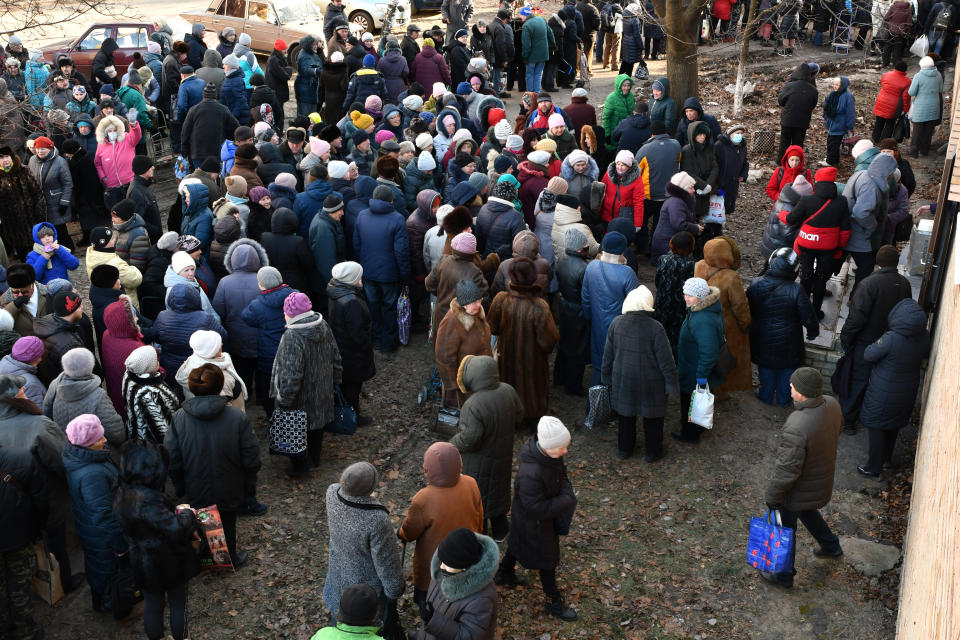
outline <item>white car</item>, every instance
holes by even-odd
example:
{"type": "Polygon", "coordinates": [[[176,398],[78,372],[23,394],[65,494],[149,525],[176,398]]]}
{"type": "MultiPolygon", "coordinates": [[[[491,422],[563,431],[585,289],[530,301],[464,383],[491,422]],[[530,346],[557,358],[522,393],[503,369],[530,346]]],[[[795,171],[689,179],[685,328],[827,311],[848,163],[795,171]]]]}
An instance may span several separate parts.
{"type": "MultiPolygon", "coordinates": [[[[358,36],[364,32],[374,32],[382,27],[388,10],[391,4],[396,5],[396,10],[392,26],[401,26],[406,25],[411,16],[410,0],[345,0],[343,5],[345,14],[351,25],[351,32],[358,36]]],[[[314,4],[318,7],[321,13],[325,13],[329,0],[314,0],[314,4]]]]}

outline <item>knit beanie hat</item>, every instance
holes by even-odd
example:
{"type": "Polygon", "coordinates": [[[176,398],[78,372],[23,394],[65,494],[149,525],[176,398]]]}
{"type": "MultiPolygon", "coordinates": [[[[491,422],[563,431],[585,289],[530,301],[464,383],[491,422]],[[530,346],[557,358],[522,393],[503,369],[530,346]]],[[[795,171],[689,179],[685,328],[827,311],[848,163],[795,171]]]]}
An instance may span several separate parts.
{"type": "Polygon", "coordinates": [[[399,143],[399,152],[401,155],[409,153],[416,153],[416,148],[413,142],[405,140],[399,143]]]}
{"type": "Polygon", "coordinates": [[[702,299],[708,296],[710,292],[709,284],[703,278],[693,277],[686,280],[683,286],[683,294],[702,299]]]}
{"type": "Polygon", "coordinates": [[[97,443],[100,439],[104,437],[104,430],[100,420],[96,415],[90,414],[81,414],[69,422],[66,428],[66,435],[69,442],[75,446],[84,448],[88,448],[97,443]]]}
{"type": "Polygon", "coordinates": [[[696,180],[685,171],[681,171],[674,174],[670,179],[670,183],[684,190],[687,190],[696,184],[696,180]]]}
{"type": "Polygon", "coordinates": [[[627,150],[620,150],[616,155],[615,160],[626,165],[631,166],[635,163],[635,158],[634,154],[627,150]]]}
{"type": "Polygon", "coordinates": [[[87,376],[92,374],[95,363],[95,359],[92,353],[86,348],[74,348],[66,352],[61,359],[61,365],[64,373],[69,376],[76,377],[87,376]]]}
{"type": "Polygon", "coordinates": [[[65,317],[75,312],[77,309],[82,307],[82,300],[79,295],[71,291],[60,291],[54,298],[53,305],[55,314],[59,317],[65,317]]]}
{"type": "Polygon", "coordinates": [[[512,134],[507,137],[505,144],[505,148],[511,151],[518,152],[522,150],[524,141],[522,137],[516,134],[512,134]]]}
{"type": "Polygon", "coordinates": [[[334,265],[331,271],[331,275],[334,280],[350,285],[355,285],[359,283],[363,274],[363,268],[359,263],[351,261],[346,261],[334,265]]]}
{"type": "MultiPolygon", "coordinates": [[[[437,164],[432,153],[428,151],[422,151],[418,157],[417,162],[417,168],[421,171],[428,171],[436,169],[437,164]]],[[[427,135],[426,133],[421,135],[427,135]]]]}
{"type": "Polygon", "coordinates": [[[189,254],[201,249],[202,244],[199,239],[195,236],[187,234],[178,237],[176,244],[176,248],[178,251],[182,251],[189,254]]]}
{"type": "Polygon", "coordinates": [[[232,175],[225,178],[225,184],[227,188],[227,193],[232,196],[240,198],[246,197],[247,193],[247,182],[241,175],[232,175]]]}
{"type": "Polygon", "coordinates": [[[269,191],[266,187],[261,186],[257,186],[250,189],[248,196],[251,202],[258,202],[265,197],[269,197],[271,195],[269,191]]]}
{"type": "Polygon", "coordinates": [[[454,160],[457,166],[462,169],[471,163],[475,164],[475,157],[469,153],[463,152],[462,151],[455,154],[454,160]]]}
{"type": "Polygon", "coordinates": [[[377,479],[377,473],[375,467],[367,461],[352,464],[343,471],[340,477],[340,493],[345,497],[367,497],[373,492],[376,487],[377,479]]]}
{"type": "Polygon", "coordinates": [[[355,146],[358,146],[364,142],[370,140],[370,135],[361,128],[353,134],[352,139],[355,146]]]}
{"type": "Polygon", "coordinates": [[[327,165],[328,174],[331,179],[341,179],[345,177],[348,171],[348,163],[338,160],[333,160],[327,165]]]}
{"type": "Polygon", "coordinates": [[[25,336],[18,339],[14,344],[12,348],[11,355],[15,360],[25,363],[29,363],[40,359],[44,353],[44,345],[42,340],[35,336],[25,336]]]}
{"type": "Polygon", "coordinates": [[[190,371],[188,378],[188,384],[190,392],[196,396],[212,396],[220,394],[223,388],[224,380],[224,376],[222,370],[217,365],[210,363],[206,363],[190,371]]]}
{"type": "Polygon", "coordinates": [[[298,291],[295,291],[285,298],[283,305],[283,310],[285,315],[292,318],[312,311],[312,303],[307,295],[298,291]]]}
{"type": "Polygon", "coordinates": [[[392,203],[394,199],[394,194],[392,188],[384,184],[381,184],[374,188],[371,198],[372,199],[380,200],[384,202],[392,203]]]}
{"type": "Polygon", "coordinates": [[[316,137],[311,137],[310,142],[310,151],[313,156],[321,157],[325,154],[330,152],[330,146],[329,142],[320,139],[316,137]]]}
{"type": "Polygon", "coordinates": [[[534,149],[540,151],[545,151],[549,154],[553,154],[557,152],[557,146],[556,141],[549,138],[543,138],[534,145],[534,149]]]}
{"type": "Polygon", "coordinates": [[[388,140],[395,138],[395,134],[391,131],[386,129],[381,129],[374,134],[374,142],[379,146],[384,144],[388,140]]]}
{"type": "Polygon", "coordinates": [[[219,173],[221,169],[221,163],[216,157],[210,156],[203,160],[200,166],[201,171],[209,173],[219,173]]]}
{"type": "Polygon", "coordinates": [[[547,189],[553,193],[559,195],[566,194],[569,186],[567,181],[561,177],[557,176],[550,179],[547,185],[547,189]]]}
{"type": "Polygon", "coordinates": [[[876,261],[877,266],[882,268],[889,267],[896,267],[899,262],[899,254],[895,246],[887,244],[880,247],[877,252],[876,261]]]}
{"type": "Polygon", "coordinates": [[[283,284],[283,280],[279,271],[274,267],[266,266],[260,268],[257,272],[257,280],[260,287],[264,290],[270,290],[279,287],[283,284]]]}
{"type": "Polygon", "coordinates": [[[358,129],[363,130],[369,127],[374,123],[374,119],[367,114],[359,111],[354,111],[350,113],[350,118],[354,125],[358,129]]]}
{"type": "Polygon", "coordinates": [[[489,178],[486,174],[476,170],[468,179],[469,183],[475,187],[478,193],[480,192],[489,185],[489,178]]]}
{"type": "Polygon", "coordinates": [[[550,153],[542,150],[536,150],[527,155],[527,159],[529,163],[543,167],[547,167],[550,162],[550,153]]]}
{"type": "Polygon", "coordinates": [[[139,155],[133,157],[131,166],[134,174],[137,175],[141,175],[147,172],[150,168],[154,166],[152,159],[147,156],[139,155]]]}
{"type": "MultiPolygon", "coordinates": [[[[212,82],[207,82],[202,90],[202,98],[212,100],[217,100],[219,92],[216,84],[212,82]]],[[[181,68],[181,73],[183,72],[183,68],[181,68]]]]}
{"type": "Polygon", "coordinates": [[[189,337],[189,345],[195,354],[200,357],[208,359],[216,357],[222,348],[222,337],[218,332],[209,330],[197,330],[189,337]]]}
{"type": "Polygon", "coordinates": [[[131,219],[136,212],[136,205],[131,199],[127,198],[121,200],[114,205],[111,210],[111,214],[115,215],[123,221],[127,221],[131,219]]]}
{"type": "Polygon", "coordinates": [[[561,126],[566,126],[565,122],[562,115],[558,113],[552,113],[548,119],[548,127],[551,128],[561,126]]]}
{"type": "Polygon", "coordinates": [[[108,289],[112,288],[119,278],[119,271],[117,267],[111,264],[103,263],[94,268],[90,274],[90,281],[92,286],[108,289]]]}
{"type": "MultiPolygon", "coordinates": [[[[90,233],[90,243],[96,250],[105,249],[113,234],[113,231],[108,227],[94,227],[90,233]]],[[[9,281],[9,273],[8,275],[8,283],[9,281]]]]}
{"type": "Polygon", "coordinates": [[[920,60],[919,65],[921,69],[932,68],[935,66],[935,61],[929,56],[925,56],[920,60]]]}
{"type": "Polygon", "coordinates": [[[622,255],[625,251],[627,247],[627,241],[624,235],[616,231],[610,231],[602,238],[601,248],[604,253],[615,255],[622,255]]]}
{"type": "Polygon", "coordinates": [[[156,371],[159,365],[157,351],[153,346],[143,346],[135,349],[130,353],[124,362],[125,367],[131,374],[144,375],[152,373],[156,371]]]}
{"type": "Polygon", "coordinates": [[[322,210],[327,213],[332,213],[344,209],[344,203],[342,199],[335,194],[332,193],[324,198],[322,210]]]}
{"type": "Polygon", "coordinates": [[[796,391],[807,398],[815,398],[822,395],[823,387],[823,381],[821,373],[817,369],[810,367],[800,367],[794,371],[790,378],[790,382],[796,391]]]}
{"type": "Polygon", "coordinates": [[[193,258],[185,251],[176,251],[171,258],[171,266],[174,272],[178,274],[185,269],[189,267],[195,267],[196,264],[193,258]]]}
{"type": "Polygon", "coordinates": [[[14,320],[12,316],[8,311],[4,309],[0,309],[0,331],[12,331],[14,326],[14,320]]]}
{"type": "Polygon", "coordinates": [[[463,81],[458,84],[456,90],[456,94],[460,96],[465,96],[469,95],[472,91],[471,85],[467,82],[463,81]]]}
{"type": "Polygon", "coordinates": [[[291,173],[284,172],[277,175],[274,181],[275,184],[294,190],[297,188],[297,178],[291,173]]]}
{"type": "Polygon", "coordinates": [[[499,154],[494,161],[494,171],[499,174],[502,174],[511,168],[516,169],[518,163],[515,157],[511,157],[506,154],[499,154]]]}
{"type": "Polygon", "coordinates": [[[825,167],[818,169],[814,175],[815,182],[835,182],[838,174],[838,171],[836,167],[825,167]]]}
{"type": "Polygon", "coordinates": [[[555,449],[569,444],[571,437],[569,431],[564,425],[561,420],[553,416],[546,415],[541,417],[537,425],[537,439],[541,449],[555,449]]]}
{"type": "Polygon", "coordinates": [[[798,174],[795,178],[791,186],[796,193],[801,196],[807,196],[813,194],[813,187],[807,179],[802,174],[798,174]]]}
{"type": "Polygon", "coordinates": [[[588,240],[586,235],[581,230],[571,227],[566,230],[564,234],[564,248],[567,249],[577,251],[582,249],[588,245],[588,240]]]}
{"type": "Polygon", "coordinates": [[[459,281],[456,286],[456,299],[458,304],[462,307],[483,298],[484,293],[476,284],[472,279],[464,278],[459,281]]]}
{"type": "Polygon", "coordinates": [[[494,132],[496,140],[506,141],[513,131],[513,129],[510,124],[506,119],[503,119],[494,126],[494,132]]]}
{"type": "Polygon", "coordinates": [[[509,202],[511,202],[517,198],[517,189],[510,181],[499,181],[493,188],[491,192],[491,196],[509,202]]]}
{"type": "Polygon", "coordinates": [[[460,253],[467,254],[471,254],[476,253],[477,248],[476,241],[476,236],[469,232],[461,232],[452,239],[451,244],[452,249],[460,253]]]}
{"type": "Polygon", "coordinates": [[[232,69],[239,69],[239,61],[237,56],[231,53],[222,59],[223,66],[228,67],[232,69]]]}
{"type": "Polygon", "coordinates": [[[340,597],[339,604],[339,611],[337,615],[337,621],[345,625],[357,627],[371,626],[377,617],[379,608],[379,601],[376,591],[369,585],[365,583],[351,585],[345,589],[340,597]]]}
{"type": "Polygon", "coordinates": [[[666,132],[666,127],[664,122],[660,120],[656,120],[651,122],[650,129],[650,135],[653,136],[667,133],[666,132]]]}
{"type": "Polygon", "coordinates": [[[364,109],[368,111],[373,110],[379,112],[383,109],[383,102],[379,95],[374,94],[367,96],[364,102],[364,109]]]}
{"type": "Polygon", "coordinates": [[[851,152],[852,157],[855,159],[874,146],[871,140],[867,139],[862,139],[855,143],[851,152]]]}
{"type": "Polygon", "coordinates": [[[415,139],[415,144],[418,149],[424,150],[433,145],[433,138],[427,133],[420,133],[415,139]]]}
{"type": "Polygon", "coordinates": [[[411,111],[420,111],[423,106],[423,98],[417,95],[409,95],[403,99],[402,104],[405,108],[411,111]]]}
{"type": "Polygon", "coordinates": [[[437,548],[437,556],[441,563],[453,569],[467,569],[479,561],[483,553],[483,546],[476,533],[466,527],[460,527],[450,532],[443,540],[437,548]]]}

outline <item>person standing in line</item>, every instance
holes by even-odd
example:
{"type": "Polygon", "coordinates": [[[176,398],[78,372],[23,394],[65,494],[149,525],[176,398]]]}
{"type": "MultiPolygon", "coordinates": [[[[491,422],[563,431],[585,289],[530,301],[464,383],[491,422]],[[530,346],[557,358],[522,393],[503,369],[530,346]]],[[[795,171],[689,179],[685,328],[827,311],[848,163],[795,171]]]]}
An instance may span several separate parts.
{"type": "MultiPolygon", "coordinates": [[[[927,156],[930,151],[930,142],[935,128],[943,120],[943,77],[937,69],[933,60],[929,55],[920,60],[920,70],[914,77],[907,92],[914,100],[912,119],[914,129],[911,138],[911,145],[908,155],[916,158],[920,155],[927,156]]],[[[960,8],[954,7],[954,12],[960,12],[960,8]]]]}
{"type": "Polygon", "coordinates": [[[801,62],[791,74],[788,80],[779,91],[777,100],[781,108],[780,119],[780,142],[777,157],[783,157],[788,147],[792,145],[803,147],[813,111],[818,103],[818,91],[808,62],[801,62]]]}
{"type": "MultiPolygon", "coordinates": [[[[830,503],[833,489],[839,436],[842,424],[842,412],[835,398],[823,395],[823,383],[821,373],[810,367],[800,367],[790,377],[790,387],[795,409],[787,419],[780,436],[776,465],[765,492],[764,500],[769,508],[779,510],[783,526],[796,530],[798,519],[820,544],[813,555],[823,558],[838,558],[844,553],[837,538],[818,510],[830,503]]],[[[794,566],[796,545],[791,547],[790,570],[778,573],[760,572],[763,579],[782,588],[792,588],[796,571],[794,566]]]]}
{"type": "Polygon", "coordinates": [[[550,59],[550,53],[556,46],[553,32],[542,17],[535,15],[530,7],[523,7],[518,13],[523,23],[522,32],[522,58],[525,64],[526,72],[526,91],[536,93],[540,92],[545,63],[550,59]]]}

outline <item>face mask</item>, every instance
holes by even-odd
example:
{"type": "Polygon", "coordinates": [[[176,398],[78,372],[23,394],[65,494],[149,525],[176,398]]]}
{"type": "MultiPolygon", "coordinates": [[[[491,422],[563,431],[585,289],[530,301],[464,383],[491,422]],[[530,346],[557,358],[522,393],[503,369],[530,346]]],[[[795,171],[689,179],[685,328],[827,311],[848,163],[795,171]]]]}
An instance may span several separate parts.
{"type": "Polygon", "coordinates": [[[117,132],[113,131],[109,131],[107,135],[108,135],[108,139],[110,142],[114,142],[117,140],[118,136],[117,132]]]}
{"type": "Polygon", "coordinates": [[[735,133],[731,135],[731,140],[734,144],[739,145],[743,140],[743,135],[740,133],[735,133]]]}

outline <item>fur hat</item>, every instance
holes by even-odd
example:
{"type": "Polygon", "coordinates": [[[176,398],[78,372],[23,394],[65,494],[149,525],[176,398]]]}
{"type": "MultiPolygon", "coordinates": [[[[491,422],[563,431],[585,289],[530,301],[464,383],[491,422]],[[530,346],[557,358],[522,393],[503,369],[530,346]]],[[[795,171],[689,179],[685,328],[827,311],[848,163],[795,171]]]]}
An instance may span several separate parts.
{"type": "Polygon", "coordinates": [[[553,449],[567,445],[571,439],[570,433],[561,420],[553,416],[545,415],[539,419],[537,426],[537,440],[541,449],[553,449]]]}
{"type": "Polygon", "coordinates": [[[16,263],[9,266],[7,273],[7,282],[9,287],[13,288],[22,289],[28,287],[36,282],[36,273],[33,267],[25,263],[16,263]]]}
{"type": "Polygon", "coordinates": [[[376,164],[378,175],[386,179],[392,179],[396,177],[399,171],[399,163],[398,159],[388,155],[384,155],[377,159],[376,164]]]}
{"type": "Polygon", "coordinates": [[[537,277],[535,265],[528,257],[515,257],[510,265],[508,276],[509,282],[509,286],[512,290],[519,291],[539,290],[536,279],[537,277]]]}
{"type": "Polygon", "coordinates": [[[190,372],[188,378],[188,384],[190,392],[196,396],[214,396],[219,394],[223,390],[224,378],[223,372],[217,365],[210,363],[205,363],[190,372]]]}
{"type": "Polygon", "coordinates": [[[474,223],[469,208],[462,206],[457,206],[444,218],[442,226],[444,230],[451,238],[464,231],[474,223]]]}

